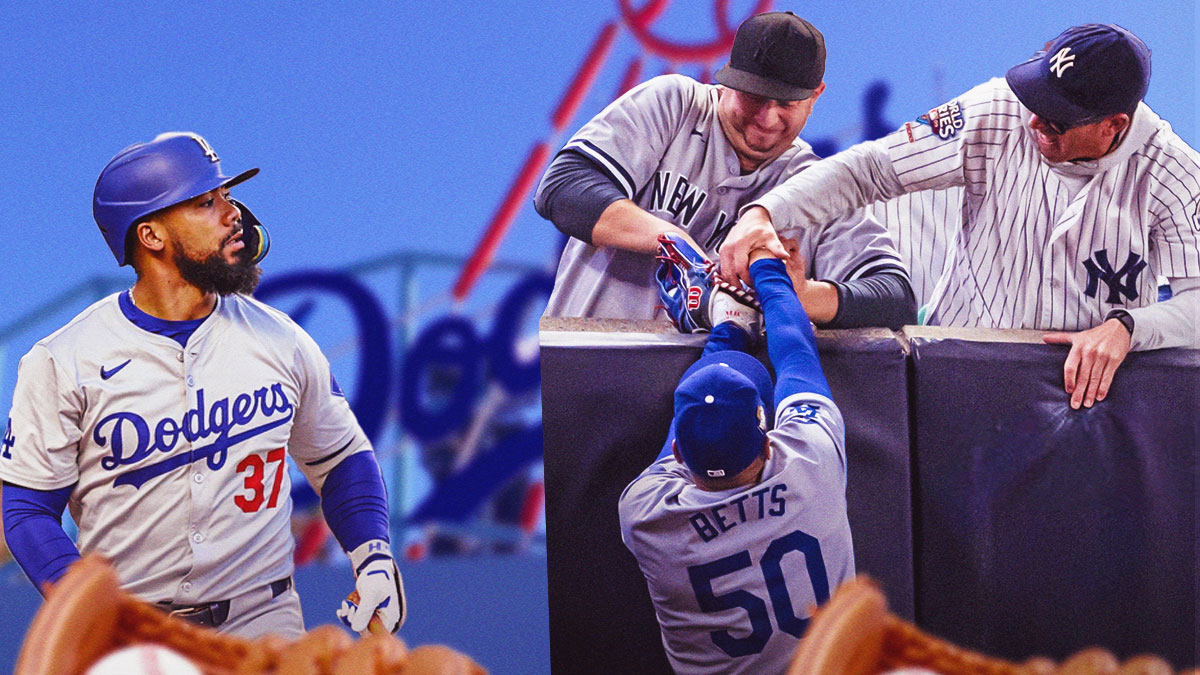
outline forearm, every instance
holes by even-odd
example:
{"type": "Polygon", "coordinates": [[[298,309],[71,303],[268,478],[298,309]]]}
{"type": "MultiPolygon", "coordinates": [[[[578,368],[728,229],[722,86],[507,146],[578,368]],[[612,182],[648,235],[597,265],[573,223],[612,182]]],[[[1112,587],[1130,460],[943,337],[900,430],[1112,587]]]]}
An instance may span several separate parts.
{"type": "Polygon", "coordinates": [[[352,551],[365,542],[373,540],[390,541],[388,529],[388,504],[384,484],[373,452],[363,451],[348,457],[330,471],[323,484],[321,496],[321,508],[332,533],[345,551],[352,551]]]}
{"type": "Polygon", "coordinates": [[[1131,339],[1131,351],[1139,351],[1175,347],[1200,348],[1200,278],[1179,278],[1170,280],[1173,293],[1172,299],[1128,311],[1134,320],[1134,329],[1131,339]]]}
{"type": "Polygon", "coordinates": [[[63,511],[74,485],[50,491],[35,490],[7,483],[3,487],[3,526],[7,545],[14,558],[38,591],[42,593],[44,584],[57,581],[65,572],[69,565],[80,558],[79,550],[64,531],[61,521],[63,511]]]}
{"type": "Polygon", "coordinates": [[[828,222],[847,216],[855,210],[875,201],[883,201],[904,194],[904,189],[893,168],[885,146],[877,140],[856,145],[847,150],[807,167],[749,206],[761,206],[767,210],[777,231],[782,232],[828,222]]]}
{"type": "Polygon", "coordinates": [[[823,328],[855,328],[873,326],[883,326],[893,329],[917,324],[917,303],[909,280],[903,275],[890,271],[843,282],[836,282],[837,300],[837,310],[832,319],[824,323],[817,321],[823,328]]]}
{"type": "Polygon", "coordinates": [[[767,332],[768,354],[777,374],[776,393],[776,405],[791,395],[802,392],[811,392],[830,397],[830,391],[819,362],[815,337],[809,318],[796,294],[783,262],[776,259],[762,259],[751,264],[750,271],[759,300],[762,305],[767,332]]]}
{"type": "MultiPolygon", "coordinates": [[[[695,245],[690,235],[675,225],[651,214],[626,198],[611,204],[606,208],[596,223],[592,233],[592,244],[596,246],[607,246],[642,253],[653,254],[658,251],[658,239],[660,235],[669,232],[679,234],[695,245]]],[[[703,250],[695,244],[696,250],[703,250]]]]}

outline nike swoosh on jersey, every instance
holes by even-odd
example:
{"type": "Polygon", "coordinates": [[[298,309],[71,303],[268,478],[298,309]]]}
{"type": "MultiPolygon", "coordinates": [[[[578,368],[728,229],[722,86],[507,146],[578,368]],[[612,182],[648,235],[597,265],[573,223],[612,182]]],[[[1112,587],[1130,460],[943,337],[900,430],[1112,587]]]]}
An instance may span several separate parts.
{"type": "Polygon", "coordinates": [[[105,380],[109,379],[131,362],[131,358],[121,364],[110,370],[102,366],[100,370],[101,378],[105,380]]]}

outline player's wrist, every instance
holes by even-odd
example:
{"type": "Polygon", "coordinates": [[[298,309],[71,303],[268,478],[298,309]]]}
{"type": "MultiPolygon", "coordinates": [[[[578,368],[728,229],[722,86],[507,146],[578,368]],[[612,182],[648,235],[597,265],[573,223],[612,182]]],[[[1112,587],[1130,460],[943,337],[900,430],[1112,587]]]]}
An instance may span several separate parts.
{"type": "Polygon", "coordinates": [[[1135,321],[1133,317],[1127,310],[1118,308],[1110,311],[1106,316],[1106,321],[1110,320],[1114,320],[1120,323],[1128,332],[1130,336],[1134,333],[1135,321]]]}
{"type": "Polygon", "coordinates": [[[348,553],[351,563],[356,575],[359,574],[360,570],[372,562],[382,559],[394,560],[389,542],[381,539],[374,539],[364,542],[348,553]]]}

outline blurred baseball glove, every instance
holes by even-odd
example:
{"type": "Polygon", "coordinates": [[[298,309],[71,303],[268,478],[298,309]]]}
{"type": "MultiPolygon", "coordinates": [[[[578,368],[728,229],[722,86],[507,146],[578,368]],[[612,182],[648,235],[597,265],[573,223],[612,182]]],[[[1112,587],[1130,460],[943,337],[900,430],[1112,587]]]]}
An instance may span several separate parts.
{"type": "Polygon", "coordinates": [[[761,308],[753,293],[721,281],[715,272],[716,264],[694,248],[688,241],[676,234],[664,234],[659,236],[659,252],[656,257],[660,264],[656,274],[660,298],[673,324],[683,333],[709,332],[715,326],[727,321],[732,321],[754,336],[761,332],[762,322],[761,308]]]}

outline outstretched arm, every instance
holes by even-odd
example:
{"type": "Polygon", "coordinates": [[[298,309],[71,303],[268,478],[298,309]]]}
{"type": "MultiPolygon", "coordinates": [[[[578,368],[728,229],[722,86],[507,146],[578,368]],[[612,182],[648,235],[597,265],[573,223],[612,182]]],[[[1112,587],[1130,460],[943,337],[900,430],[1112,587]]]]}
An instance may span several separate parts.
{"type": "Polygon", "coordinates": [[[752,251],[766,246],[775,257],[784,257],[776,232],[788,233],[793,230],[835,221],[872,202],[885,200],[903,194],[904,190],[893,168],[885,146],[877,141],[863,143],[809,166],[743,209],[721,248],[722,277],[730,283],[749,280],[748,268],[752,251]]]}
{"type": "Polygon", "coordinates": [[[337,615],[352,629],[364,634],[372,618],[378,615],[387,631],[395,633],[406,619],[407,607],[402,580],[392,554],[389,541],[387,499],[381,475],[373,452],[363,451],[349,456],[328,473],[321,488],[321,506],[331,531],[350,557],[356,578],[357,601],[346,600],[337,615]]]}
{"type": "Polygon", "coordinates": [[[767,250],[754,251],[750,272],[758,298],[762,306],[768,337],[768,353],[777,375],[775,391],[776,405],[794,394],[805,392],[815,393],[831,398],[831,393],[819,362],[815,338],[809,318],[797,297],[783,262],[771,256],[767,250]]]}

